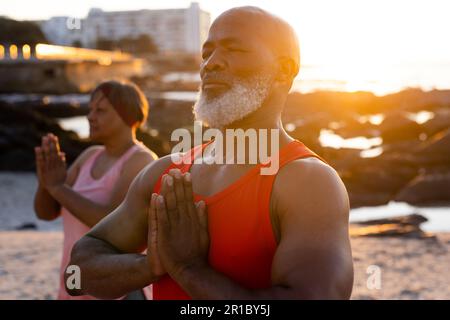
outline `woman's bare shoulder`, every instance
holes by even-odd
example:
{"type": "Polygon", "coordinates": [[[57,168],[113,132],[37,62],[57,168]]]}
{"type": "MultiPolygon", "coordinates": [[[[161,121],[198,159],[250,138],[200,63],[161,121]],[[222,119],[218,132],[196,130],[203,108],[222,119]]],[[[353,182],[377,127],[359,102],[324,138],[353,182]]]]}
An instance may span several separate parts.
{"type": "Polygon", "coordinates": [[[85,149],[78,157],[75,161],[74,164],[81,166],[89,157],[97,151],[103,149],[104,147],[100,145],[94,145],[85,149]]]}

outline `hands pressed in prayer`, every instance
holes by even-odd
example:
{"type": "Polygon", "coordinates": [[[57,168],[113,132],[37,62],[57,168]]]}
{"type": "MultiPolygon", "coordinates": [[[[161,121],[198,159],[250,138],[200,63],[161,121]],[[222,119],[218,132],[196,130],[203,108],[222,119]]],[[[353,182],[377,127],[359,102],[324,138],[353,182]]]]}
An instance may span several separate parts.
{"type": "Polygon", "coordinates": [[[149,231],[150,235],[153,240],[150,248],[157,252],[156,259],[153,259],[152,268],[159,270],[165,269],[171,276],[180,273],[187,268],[206,265],[208,260],[209,242],[207,215],[206,207],[204,201],[194,202],[191,177],[189,173],[182,174],[180,170],[174,169],[162,177],[162,186],[160,195],[152,194],[152,199],[150,207],[150,226],[149,231]]]}
{"type": "Polygon", "coordinates": [[[42,138],[41,146],[35,148],[37,176],[40,184],[50,193],[57,188],[65,183],[67,174],[67,169],[65,153],[61,152],[58,139],[59,138],[52,134],[48,134],[42,138]]]}

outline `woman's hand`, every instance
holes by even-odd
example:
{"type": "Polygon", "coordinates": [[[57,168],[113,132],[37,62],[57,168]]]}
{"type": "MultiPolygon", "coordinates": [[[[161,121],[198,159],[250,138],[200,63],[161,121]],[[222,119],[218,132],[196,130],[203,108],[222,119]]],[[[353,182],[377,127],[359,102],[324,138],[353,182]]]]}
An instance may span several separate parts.
{"type": "Polygon", "coordinates": [[[67,171],[65,155],[60,149],[58,138],[52,134],[48,134],[42,138],[42,145],[35,148],[37,172],[39,183],[51,194],[66,182],[67,171]]]}

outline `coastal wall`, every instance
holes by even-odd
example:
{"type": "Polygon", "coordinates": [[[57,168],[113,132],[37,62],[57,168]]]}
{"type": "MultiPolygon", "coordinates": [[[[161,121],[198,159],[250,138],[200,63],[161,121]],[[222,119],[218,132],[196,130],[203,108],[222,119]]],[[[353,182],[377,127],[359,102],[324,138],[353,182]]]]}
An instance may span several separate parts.
{"type": "Polygon", "coordinates": [[[75,61],[55,60],[51,61],[33,60],[4,61],[0,62],[0,92],[31,93],[49,93],[58,94],[87,92],[91,90],[99,83],[105,79],[118,78],[127,78],[141,74],[143,70],[143,62],[137,58],[132,60],[113,62],[109,65],[105,65],[101,64],[96,61],[75,61]]]}
{"type": "Polygon", "coordinates": [[[107,79],[117,78],[126,79],[143,75],[145,67],[144,60],[135,58],[131,55],[119,52],[39,44],[32,46],[27,45],[19,46],[11,44],[2,44],[0,48],[0,93],[49,93],[56,94],[81,93],[90,91],[99,83],[107,79]]]}

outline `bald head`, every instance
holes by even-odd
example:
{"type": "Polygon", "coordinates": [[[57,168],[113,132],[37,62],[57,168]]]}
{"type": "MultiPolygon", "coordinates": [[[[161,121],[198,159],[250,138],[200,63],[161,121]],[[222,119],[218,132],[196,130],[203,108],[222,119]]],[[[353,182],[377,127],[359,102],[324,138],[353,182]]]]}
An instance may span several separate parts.
{"type": "Polygon", "coordinates": [[[272,50],[277,57],[290,59],[295,64],[293,78],[297,75],[300,65],[300,56],[298,39],[294,30],[286,21],[260,8],[252,6],[246,6],[242,7],[237,7],[226,11],[216,18],[211,27],[211,30],[219,28],[224,24],[232,23],[239,25],[239,30],[252,30],[247,35],[252,37],[257,36],[272,50]]]}
{"type": "Polygon", "coordinates": [[[202,48],[202,61],[200,70],[201,84],[200,97],[194,107],[196,118],[203,121],[216,128],[222,128],[242,120],[262,113],[264,118],[272,117],[276,118],[281,113],[293,81],[299,70],[299,49],[296,35],[290,25],[281,19],[261,9],[254,7],[238,7],[227,11],[220,15],[212,24],[207,39],[202,48]]]}

